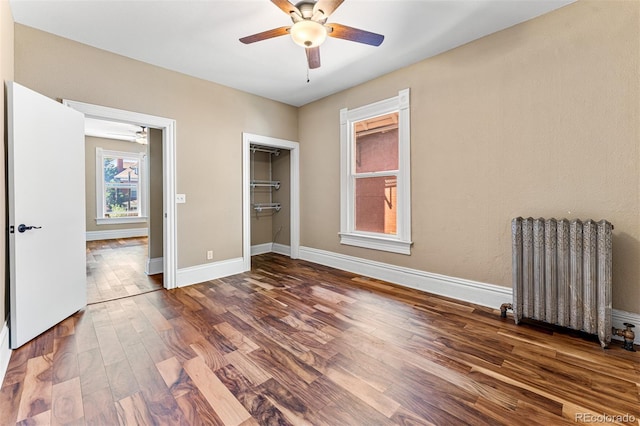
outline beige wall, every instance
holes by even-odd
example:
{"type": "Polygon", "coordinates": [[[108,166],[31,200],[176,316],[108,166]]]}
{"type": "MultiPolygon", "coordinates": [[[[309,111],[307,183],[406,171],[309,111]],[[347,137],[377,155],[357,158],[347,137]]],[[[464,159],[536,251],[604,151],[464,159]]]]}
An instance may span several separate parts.
{"type": "Polygon", "coordinates": [[[98,225],[96,222],[97,215],[96,196],[96,148],[102,148],[108,150],[137,153],[146,152],[146,147],[138,144],[120,140],[100,138],[97,137],[85,136],[85,169],[86,211],[86,231],[103,231],[127,229],[147,228],[147,223],[136,223],[108,224],[98,225]]]}
{"type": "Polygon", "coordinates": [[[290,140],[297,140],[297,108],[127,58],[20,25],[15,25],[15,77],[18,82],[34,90],[53,98],[64,98],[171,118],[177,121],[177,192],[186,194],[187,204],[179,204],[177,213],[178,249],[178,267],[182,268],[206,263],[206,250],[214,250],[214,261],[241,257],[242,251],[242,131],[290,140]]]}
{"type": "MultiPolygon", "coordinates": [[[[14,80],[14,24],[9,5],[7,0],[0,0],[0,79],[2,82],[2,102],[0,102],[0,134],[3,138],[5,149],[0,150],[0,180],[3,182],[0,186],[0,213],[0,229],[6,230],[7,226],[6,221],[6,213],[5,166],[5,155],[7,143],[7,134],[5,105],[6,95],[6,87],[5,82],[14,80]]],[[[8,314],[9,309],[8,284],[8,260],[6,248],[7,244],[7,237],[6,232],[2,232],[0,239],[0,256],[3,260],[0,264],[0,304],[0,330],[8,314]]]]}
{"type": "MultiPolygon", "coordinates": [[[[298,109],[108,53],[16,24],[15,31],[15,75],[18,82],[54,98],[66,98],[174,118],[178,124],[178,193],[187,193],[187,204],[178,206],[179,268],[205,263],[205,251],[213,248],[216,261],[241,255],[241,131],[301,141],[301,245],[308,246],[477,281],[510,286],[510,219],[517,215],[551,217],[606,218],[614,224],[614,308],[640,313],[640,166],[639,151],[640,75],[640,3],[636,1],[580,1],[564,8],[298,109]],[[394,96],[405,87],[411,88],[412,145],[413,249],[410,257],[339,245],[337,234],[339,227],[339,109],[355,107],[394,96]]],[[[4,64],[8,41],[6,12],[2,22],[3,79],[10,75],[4,64]]]]}
{"type": "Polygon", "coordinates": [[[149,221],[149,258],[153,259],[163,257],[163,214],[164,210],[163,201],[163,139],[162,130],[156,129],[148,129],[149,175],[150,175],[149,190],[149,207],[148,211],[149,221]]]}
{"type": "Polygon", "coordinates": [[[511,286],[510,220],[518,216],[608,219],[614,224],[614,271],[613,308],[640,313],[640,62],[640,1],[590,1],[582,0],[564,8],[300,108],[299,115],[299,140],[301,144],[301,245],[502,286],[511,286]],[[346,107],[353,108],[397,95],[399,89],[411,88],[412,236],[414,243],[411,257],[339,245],[338,239],[339,223],[339,109],[346,107]]]}

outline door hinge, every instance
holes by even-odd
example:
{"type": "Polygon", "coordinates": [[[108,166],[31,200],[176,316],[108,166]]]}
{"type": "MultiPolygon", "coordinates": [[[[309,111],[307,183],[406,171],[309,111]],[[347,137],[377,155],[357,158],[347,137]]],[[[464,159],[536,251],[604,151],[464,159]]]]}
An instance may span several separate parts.
{"type": "Polygon", "coordinates": [[[14,225],[10,225],[9,228],[9,233],[15,233],[15,229],[14,225]]]}

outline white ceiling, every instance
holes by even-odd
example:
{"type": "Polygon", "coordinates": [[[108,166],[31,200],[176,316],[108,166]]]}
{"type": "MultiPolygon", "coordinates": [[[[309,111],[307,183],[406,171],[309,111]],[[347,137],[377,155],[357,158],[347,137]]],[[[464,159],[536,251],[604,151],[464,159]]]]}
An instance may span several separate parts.
{"type": "Polygon", "coordinates": [[[294,44],[288,35],[247,45],[238,42],[239,38],[269,29],[292,24],[290,18],[268,0],[10,0],[11,8],[16,22],[125,56],[296,106],[302,105],[353,86],[561,7],[576,0],[347,0],[329,17],[329,21],[383,34],[385,39],[380,48],[329,37],[320,49],[322,67],[309,71],[310,80],[307,84],[307,64],[304,49],[294,44]]]}

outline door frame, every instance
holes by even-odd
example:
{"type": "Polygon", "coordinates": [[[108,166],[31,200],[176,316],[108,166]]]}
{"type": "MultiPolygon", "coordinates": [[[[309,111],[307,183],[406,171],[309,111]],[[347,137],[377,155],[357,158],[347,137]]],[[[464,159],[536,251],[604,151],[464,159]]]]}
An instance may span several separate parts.
{"type": "Polygon", "coordinates": [[[176,195],[176,121],[172,119],[92,104],[71,100],[63,99],[63,104],[84,113],[86,117],[98,119],[115,121],[158,129],[162,130],[163,138],[163,202],[164,210],[163,233],[163,286],[167,289],[176,288],[177,260],[177,218],[176,195]]]}
{"type": "Polygon", "coordinates": [[[274,148],[290,150],[290,258],[295,259],[299,258],[300,238],[300,221],[299,217],[300,213],[299,178],[299,143],[292,141],[247,133],[243,133],[243,193],[242,199],[243,211],[242,215],[243,221],[243,264],[245,272],[251,270],[251,220],[250,185],[250,144],[255,143],[264,146],[274,148]]]}

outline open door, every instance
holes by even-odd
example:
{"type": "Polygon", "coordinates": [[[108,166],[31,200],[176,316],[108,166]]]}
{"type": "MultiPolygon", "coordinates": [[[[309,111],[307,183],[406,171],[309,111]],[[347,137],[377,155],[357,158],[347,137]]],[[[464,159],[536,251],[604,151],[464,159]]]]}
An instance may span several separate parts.
{"type": "Polygon", "coordinates": [[[10,346],[17,348],[84,307],[86,303],[86,262],[84,158],[84,118],[83,114],[13,82],[7,82],[8,137],[8,178],[10,301],[10,346]]]}

